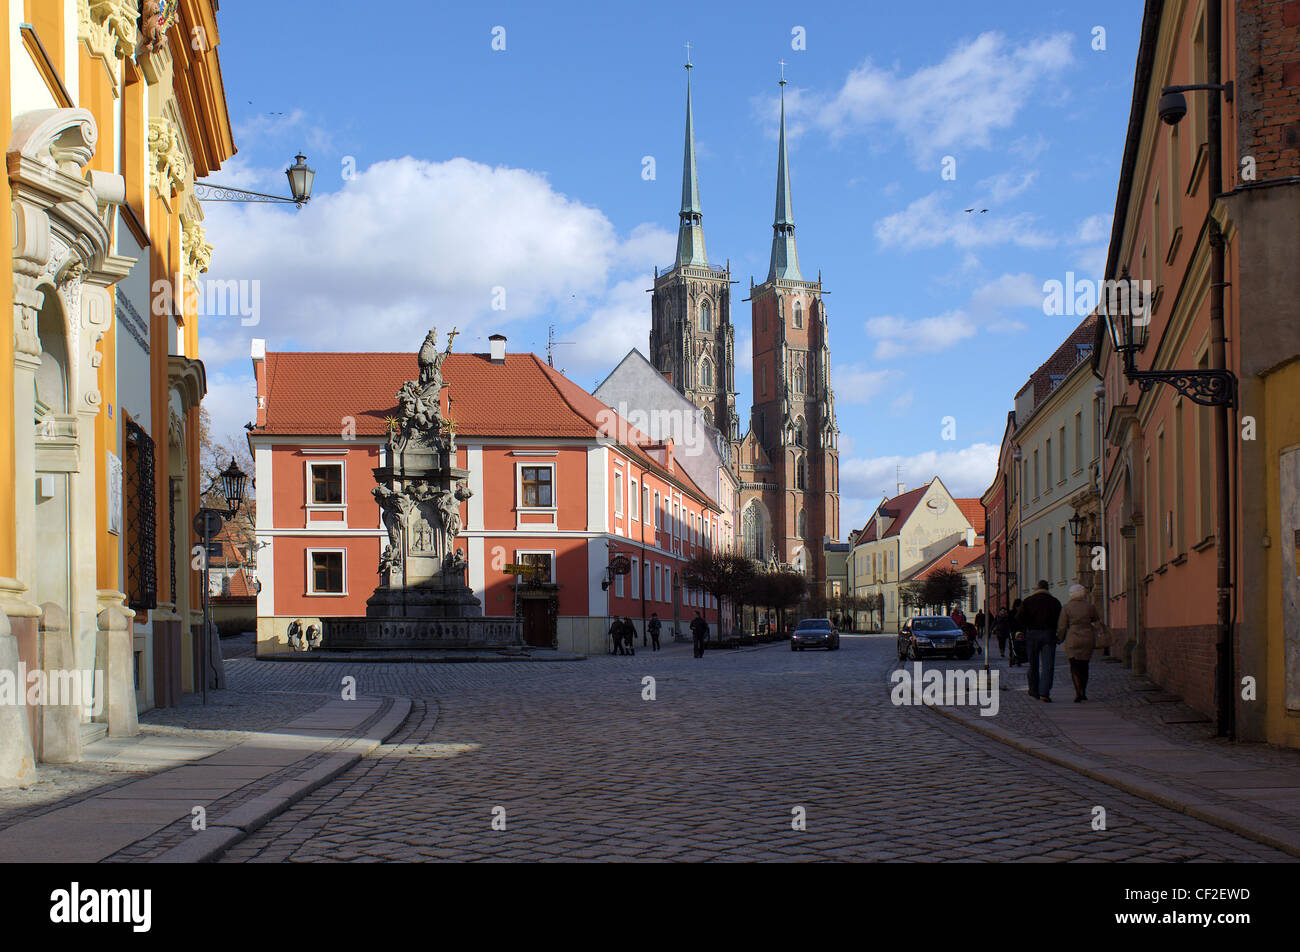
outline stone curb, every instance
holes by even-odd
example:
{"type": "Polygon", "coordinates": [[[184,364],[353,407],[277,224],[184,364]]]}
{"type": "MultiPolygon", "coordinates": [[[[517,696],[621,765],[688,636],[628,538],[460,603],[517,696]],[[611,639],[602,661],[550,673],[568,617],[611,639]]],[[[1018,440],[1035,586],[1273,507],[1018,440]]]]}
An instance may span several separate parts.
{"type": "Polygon", "coordinates": [[[218,819],[216,824],[198,832],[184,843],[166,851],[150,861],[154,863],[202,863],[215,861],[230,848],[313,792],[342,774],[391,737],[406,721],[412,706],[410,698],[394,697],[392,707],[366,734],[347,743],[342,751],[333,754],[309,770],[242,804],[218,819]]]}
{"type": "Polygon", "coordinates": [[[1027,741],[1003,729],[984,725],[948,710],[943,706],[926,703],[925,707],[946,718],[963,724],[971,730],[1023,752],[1071,770],[1166,808],[1208,823],[1300,858],[1300,834],[1260,819],[1254,818],[1203,799],[1192,797],[1165,785],[1148,780],[1121,768],[1104,767],[1091,759],[1049,748],[1041,742],[1027,741]]]}

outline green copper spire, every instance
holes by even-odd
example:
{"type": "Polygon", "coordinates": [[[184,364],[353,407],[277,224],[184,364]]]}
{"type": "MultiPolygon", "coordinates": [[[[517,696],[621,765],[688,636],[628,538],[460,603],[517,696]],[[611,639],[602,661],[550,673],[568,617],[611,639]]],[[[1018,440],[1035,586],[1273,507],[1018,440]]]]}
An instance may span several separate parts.
{"type": "Polygon", "coordinates": [[[789,178],[784,103],[784,88],[786,82],[783,77],[780,81],[781,91],[781,102],[776,204],[774,224],[774,232],[768,281],[779,279],[802,280],[798,262],[789,178]]]}
{"type": "Polygon", "coordinates": [[[689,72],[693,67],[689,60],[689,44],[687,44],[688,60],[685,66],[687,73],[687,103],[682,190],[678,244],[675,266],[708,266],[702,226],[702,216],[699,198],[698,176],[693,129],[693,116],[689,72]]]}

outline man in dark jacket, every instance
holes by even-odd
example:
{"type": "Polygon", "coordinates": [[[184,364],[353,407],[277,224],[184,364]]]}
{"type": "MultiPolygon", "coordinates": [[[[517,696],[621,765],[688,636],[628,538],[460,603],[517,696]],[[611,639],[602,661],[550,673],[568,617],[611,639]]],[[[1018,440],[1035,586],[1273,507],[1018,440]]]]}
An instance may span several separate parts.
{"type": "Polygon", "coordinates": [[[690,626],[693,638],[694,650],[694,658],[701,658],[704,653],[704,646],[708,633],[708,625],[699,612],[697,611],[693,620],[691,621],[690,626]]]}
{"type": "Polygon", "coordinates": [[[1062,608],[1061,603],[1050,594],[1050,587],[1048,581],[1040,580],[1034,593],[1027,597],[1022,604],[1019,616],[1021,627],[1025,630],[1029,663],[1028,682],[1028,692],[1031,697],[1051,703],[1050,692],[1053,683],[1056,640],[1056,628],[1062,608]]]}
{"type": "Polygon", "coordinates": [[[652,650],[660,650],[660,640],[662,624],[656,613],[652,612],[651,617],[647,625],[648,630],[652,641],[652,650]]]}

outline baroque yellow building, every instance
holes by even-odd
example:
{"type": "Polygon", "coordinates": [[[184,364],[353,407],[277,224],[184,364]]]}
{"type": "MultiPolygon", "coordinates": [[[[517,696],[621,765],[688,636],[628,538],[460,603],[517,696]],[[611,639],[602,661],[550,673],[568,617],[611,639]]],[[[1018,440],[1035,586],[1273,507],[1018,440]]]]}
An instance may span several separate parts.
{"type": "Polygon", "coordinates": [[[199,504],[199,404],[206,389],[193,295],[210,256],[193,184],[235,153],[217,51],[219,40],[214,0],[7,0],[0,5],[6,94],[0,101],[0,126],[8,130],[0,241],[11,250],[11,265],[0,277],[13,306],[0,316],[0,786],[30,781],[37,762],[75,761],[95,734],[133,734],[138,710],[175,704],[183,692],[197,690],[200,575],[191,570],[192,517],[199,504]],[[94,689],[92,705],[47,703],[68,698],[51,692],[38,704],[24,687],[75,674],[94,689]]]}

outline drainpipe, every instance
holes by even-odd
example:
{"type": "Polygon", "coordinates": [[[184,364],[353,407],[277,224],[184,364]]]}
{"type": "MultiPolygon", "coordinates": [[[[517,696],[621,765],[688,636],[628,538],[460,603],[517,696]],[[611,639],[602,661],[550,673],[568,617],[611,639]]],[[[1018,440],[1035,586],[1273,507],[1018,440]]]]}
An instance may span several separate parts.
{"type": "MultiPolygon", "coordinates": [[[[1097,428],[1095,434],[1098,459],[1095,471],[1095,478],[1098,494],[1098,540],[1102,550],[1103,566],[1101,573],[1102,588],[1101,613],[1104,621],[1109,625],[1109,577],[1111,566],[1111,560],[1107,544],[1107,524],[1105,503],[1104,453],[1105,383],[1099,383],[1095,388],[1094,393],[1097,399],[1097,428]]],[[[1104,649],[1105,656],[1110,656],[1110,646],[1104,649]]]]}
{"type": "MultiPolygon", "coordinates": [[[[1231,542],[1232,498],[1230,494],[1229,442],[1232,437],[1229,425],[1229,407],[1221,404],[1214,408],[1217,435],[1216,460],[1216,489],[1217,623],[1216,654],[1217,735],[1235,740],[1235,655],[1231,617],[1232,577],[1231,542]]],[[[1210,217],[1211,264],[1210,313],[1210,369],[1227,370],[1226,331],[1224,313],[1225,263],[1224,240],[1216,221],[1210,217]]],[[[1214,91],[1208,95],[1208,149],[1210,213],[1222,192],[1222,164],[1221,93],[1214,91]]],[[[1207,80],[1211,84],[1221,83],[1221,0],[1207,0],[1206,11],[1207,80]]]]}

